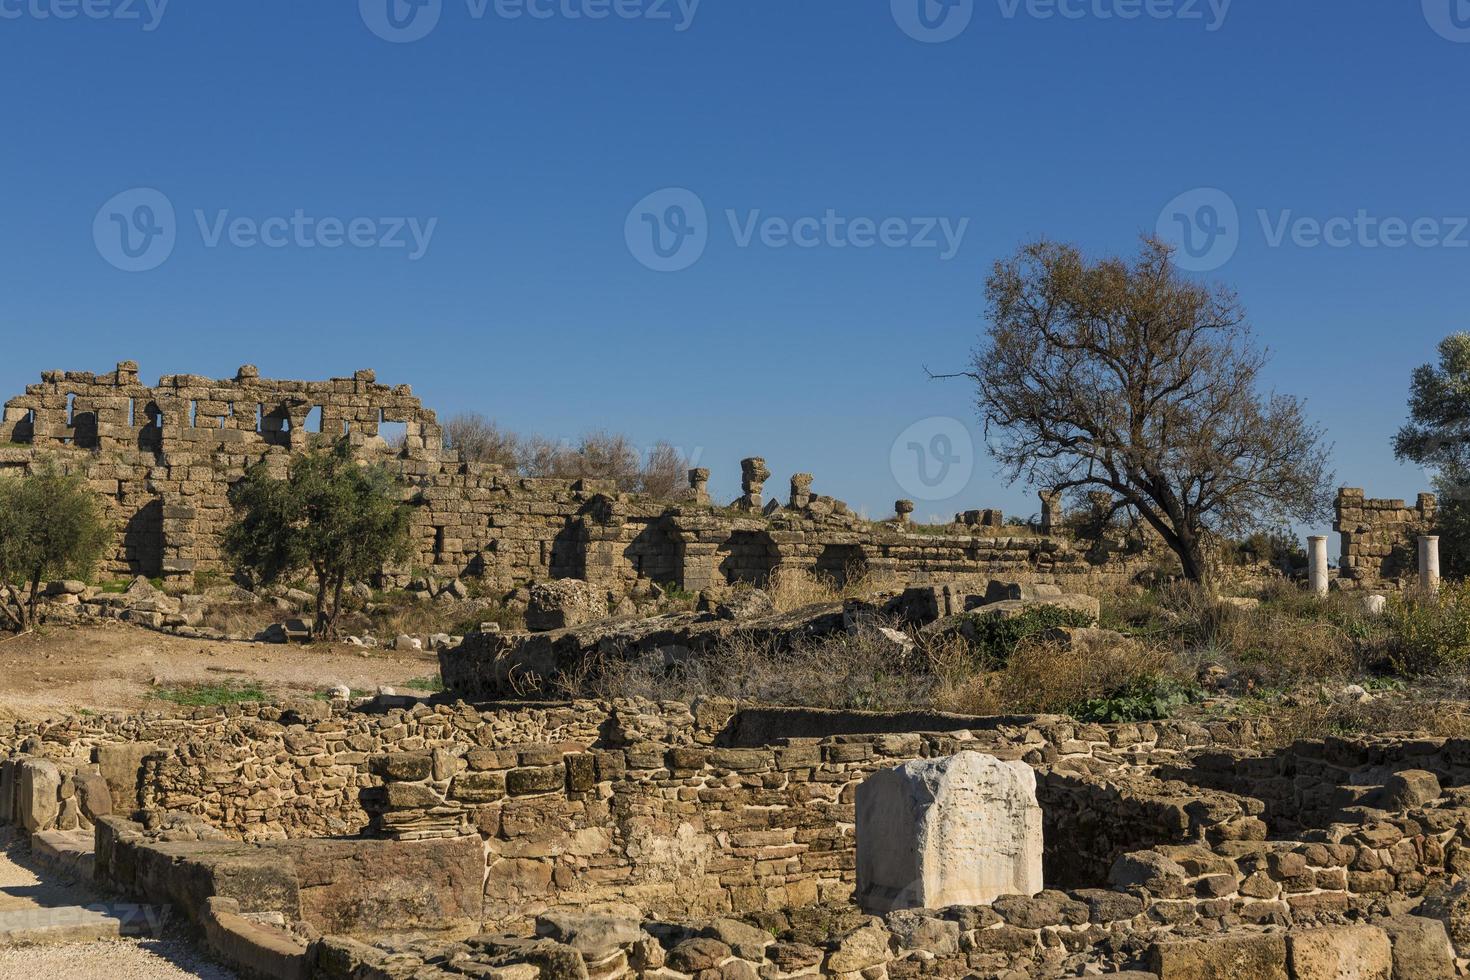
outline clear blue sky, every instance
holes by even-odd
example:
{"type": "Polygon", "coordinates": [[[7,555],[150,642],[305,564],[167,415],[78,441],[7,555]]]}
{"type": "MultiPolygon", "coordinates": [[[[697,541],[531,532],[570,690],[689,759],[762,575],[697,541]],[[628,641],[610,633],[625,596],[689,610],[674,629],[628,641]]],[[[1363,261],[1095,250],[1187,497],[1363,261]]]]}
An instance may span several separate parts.
{"type": "MultiPolygon", "coordinates": [[[[919,0],[706,0],[449,0],[417,10],[404,0],[202,2],[147,0],[0,0],[0,187],[0,393],[14,394],[46,368],[108,370],[117,359],[139,359],[146,382],[174,372],[227,376],[247,361],[273,377],[317,378],[374,366],[382,381],[408,383],[443,415],[477,409],[513,428],[569,437],[598,425],[697,451],[721,497],[737,494],[739,457],[765,454],[779,496],[794,469],[878,518],[910,492],[895,475],[889,452],[902,430],[931,417],[958,419],[981,444],[968,386],[927,381],[922,368],[960,369],[982,326],[983,280],[990,263],[1033,235],[1071,239],[1094,251],[1132,250],[1178,194],[1220,188],[1238,212],[1230,260],[1207,274],[1235,285],[1273,355],[1269,383],[1304,397],[1335,443],[1339,480],[1382,496],[1413,496],[1427,478],[1393,462],[1388,440],[1403,418],[1408,375],[1445,333],[1470,327],[1470,187],[1464,106],[1470,85],[1470,4],[1451,0],[1208,0],[919,0]],[[1419,223],[1418,242],[1387,248],[1376,231],[1335,229],[1343,248],[1317,244],[1298,220],[1356,217],[1419,223]],[[122,230],[149,264],[166,215],[136,188],[154,188],[175,213],[173,247],[151,271],[123,272],[122,230]],[[402,241],[407,247],[326,247],[356,218],[361,242],[402,241]],[[765,219],[825,218],[796,226],[801,248],[765,219]],[[666,246],[694,243],[665,261],[649,245],[656,224],[666,246]],[[392,233],[397,219],[415,219],[420,235],[392,233]]],[[[989,505],[1031,514],[1035,496],[1000,483],[982,449],[968,484],[946,483],[947,500],[920,500],[918,517],[989,505]]],[[[1229,218],[1196,193],[1172,211],[1221,228],[1229,218]]]]}

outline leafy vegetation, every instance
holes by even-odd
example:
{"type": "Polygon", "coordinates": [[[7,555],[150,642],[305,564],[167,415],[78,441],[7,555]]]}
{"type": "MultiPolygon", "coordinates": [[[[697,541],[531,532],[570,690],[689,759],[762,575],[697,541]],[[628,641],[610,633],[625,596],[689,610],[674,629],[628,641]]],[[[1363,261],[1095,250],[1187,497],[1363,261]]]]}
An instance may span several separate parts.
{"type": "Polygon", "coordinates": [[[178,705],[191,707],[218,706],[248,702],[264,702],[270,699],[258,682],[228,682],[211,685],[184,685],[160,688],[152,692],[155,698],[178,705]]]}
{"type": "Polygon", "coordinates": [[[970,614],[969,635],[975,662],[989,669],[998,669],[1004,666],[1022,641],[1058,627],[1089,627],[1096,623],[1092,616],[1079,610],[1049,605],[1031,607],[1017,616],[1006,618],[993,614],[970,614]]]}
{"type": "Polygon", "coordinates": [[[1075,706],[1068,712],[1080,721],[1113,723],[1163,720],[1169,718],[1180,708],[1199,698],[1200,693],[1197,687],[1184,685],[1171,678],[1156,675],[1139,678],[1103,697],[1088,699],[1075,706]]]}
{"type": "Polygon", "coordinates": [[[87,578],[111,544],[112,534],[100,501],[81,475],[64,472],[54,461],[46,461],[31,475],[0,478],[0,622],[24,631],[34,624],[42,583],[55,578],[87,578]]]}
{"type": "Polygon", "coordinates": [[[1413,593],[1399,593],[1390,598],[1384,617],[1390,638],[1390,663],[1398,673],[1413,676],[1463,671],[1470,663],[1470,583],[1444,583],[1436,596],[1424,596],[1413,593]]]}
{"type": "Polygon", "coordinates": [[[315,580],[314,636],[334,637],[345,585],[378,573],[385,564],[406,558],[408,551],[408,509],[400,502],[391,475],[381,466],[364,466],[354,460],[347,440],[340,440],[331,450],[314,452],[293,460],[286,480],[273,479],[265,462],[256,465],[231,489],[230,500],[238,515],[224,536],[225,547],[238,564],[260,582],[270,584],[305,568],[315,580]]]}

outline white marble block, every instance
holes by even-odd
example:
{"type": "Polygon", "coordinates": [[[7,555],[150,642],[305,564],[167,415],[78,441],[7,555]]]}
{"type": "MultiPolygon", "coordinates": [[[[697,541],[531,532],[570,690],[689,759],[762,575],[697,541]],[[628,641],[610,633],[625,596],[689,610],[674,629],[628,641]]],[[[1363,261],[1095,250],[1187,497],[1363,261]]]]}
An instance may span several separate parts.
{"type": "Polygon", "coordinates": [[[966,751],[946,758],[919,760],[872,775],[858,787],[856,796],[857,902],[872,915],[905,908],[937,908],[952,905],[986,905],[1005,894],[1034,895],[1042,890],[1042,813],[1037,801],[1033,768],[1019,761],[1006,762],[978,752],[966,751]]]}

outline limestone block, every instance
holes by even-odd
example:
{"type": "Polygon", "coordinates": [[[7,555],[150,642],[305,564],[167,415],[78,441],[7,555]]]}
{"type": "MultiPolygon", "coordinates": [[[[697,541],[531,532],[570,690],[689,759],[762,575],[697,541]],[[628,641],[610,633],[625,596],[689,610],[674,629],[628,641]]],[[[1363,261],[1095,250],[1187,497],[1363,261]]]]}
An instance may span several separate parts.
{"type": "Polygon", "coordinates": [[[1454,953],[1443,923],[1438,920],[1417,916],[1397,916],[1375,923],[1387,933],[1392,945],[1393,980],[1430,980],[1454,975],[1454,953]]]}
{"type": "Polygon", "coordinates": [[[903,908],[985,905],[1004,894],[1034,895],[1042,890],[1042,812],[1037,802],[1034,771],[1022,762],[1004,762],[992,756],[966,751],[946,758],[919,760],[873,774],[856,789],[857,900],[869,912],[880,913],[903,908]]]}
{"type": "Polygon", "coordinates": [[[1150,948],[1149,968],[1163,980],[1288,980],[1286,938],[1278,934],[1259,934],[1191,939],[1158,943],[1150,948]]]}
{"type": "Polygon", "coordinates": [[[525,616],[528,629],[535,631],[547,631],[578,626],[607,616],[605,599],[584,581],[575,578],[532,584],[525,616]]]}
{"type": "Polygon", "coordinates": [[[1442,794],[1440,783],[1434,773],[1422,770],[1404,770],[1392,774],[1385,783],[1381,805],[1384,810],[1397,811],[1420,807],[1439,798],[1442,794]]]}
{"type": "Polygon", "coordinates": [[[1292,974],[1298,980],[1392,980],[1393,972],[1391,947],[1388,936],[1383,930],[1369,926],[1345,926],[1296,932],[1288,935],[1288,959],[1292,974]]]}
{"type": "Polygon", "coordinates": [[[19,778],[16,792],[19,823],[27,832],[34,833],[52,828],[60,815],[60,794],[62,774],[58,766],[48,760],[28,759],[19,765],[19,778]]]}

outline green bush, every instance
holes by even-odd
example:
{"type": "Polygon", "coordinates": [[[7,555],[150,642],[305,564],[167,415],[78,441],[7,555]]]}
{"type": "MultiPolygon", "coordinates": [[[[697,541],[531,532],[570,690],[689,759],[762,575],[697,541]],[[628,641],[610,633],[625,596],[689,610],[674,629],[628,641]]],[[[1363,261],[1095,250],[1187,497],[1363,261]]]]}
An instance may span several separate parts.
{"type": "Polygon", "coordinates": [[[53,460],[46,460],[30,475],[0,477],[0,625],[25,630],[34,625],[39,597],[44,582],[57,577],[87,578],[112,544],[112,533],[101,500],[80,474],[66,472],[53,460]]]}
{"type": "Polygon", "coordinates": [[[1030,607],[1016,617],[1006,618],[996,614],[970,614],[965,633],[970,642],[976,661],[987,669],[998,669],[1004,666],[1021,641],[1058,627],[1088,627],[1096,624],[1092,616],[1079,610],[1049,605],[1030,607]]]}
{"type": "Polygon", "coordinates": [[[1196,688],[1184,686],[1171,679],[1155,675],[1137,680],[1101,698],[1089,699],[1066,712],[1082,722],[1116,723],[1165,720],[1181,707],[1198,699],[1199,693],[1196,688]]]}
{"type": "Polygon", "coordinates": [[[1470,663],[1470,583],[1444,583],[1436,597],[1406,592],[1390,597],[1384,617],[1388,629],[1389,660],[1396,672],[1410,676],[1464,670],[1470,663]]]}

